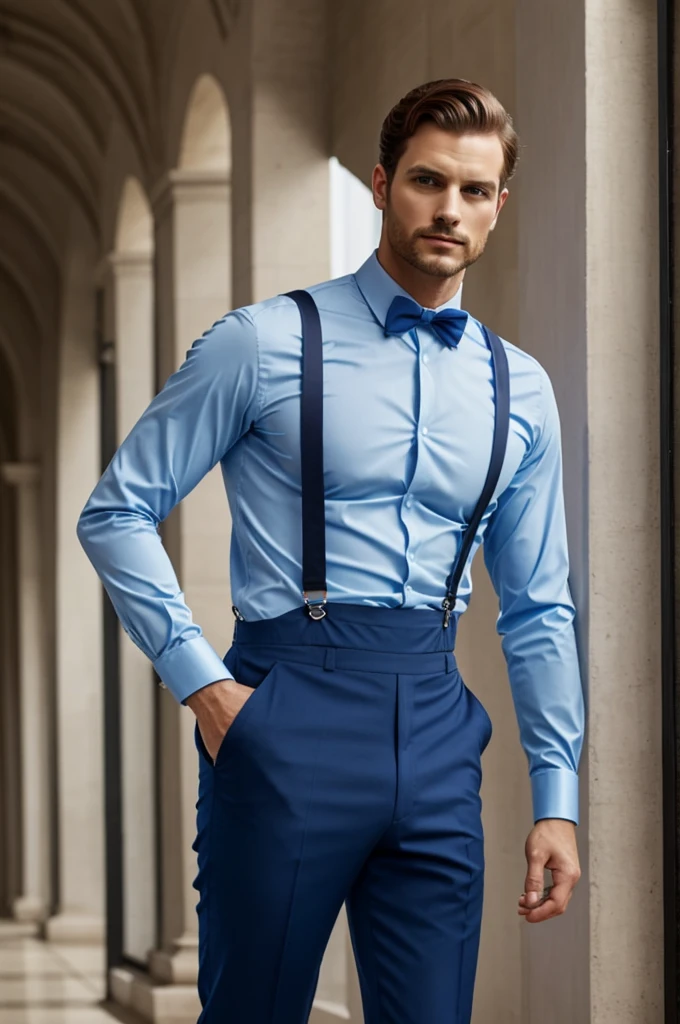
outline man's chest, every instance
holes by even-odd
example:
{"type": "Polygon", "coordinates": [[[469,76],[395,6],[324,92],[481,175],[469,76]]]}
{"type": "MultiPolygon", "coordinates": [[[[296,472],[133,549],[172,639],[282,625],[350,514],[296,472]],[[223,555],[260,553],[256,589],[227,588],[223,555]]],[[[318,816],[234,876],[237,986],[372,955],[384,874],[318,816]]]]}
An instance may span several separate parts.
{"type": "MultiPolygon", "coordinates": [[[[466,338],[453,350],[423,330],[415,338],[375,337],[335,340],[332,335],[323,341],[323,407],[324,485],[327,500],[377,502],[402,495],[408,490],[425,499],[432,514],[445,520],[469,518],[482,490],[491,454],[495,411],[492,366],[488,349],[466,338]]],[[[264,361],[265,383],[263,406],[252,431],[262,465],[293,480],[300,480],[300,351],[291,345],[268,354],[264,361]]],[[[511,380],[511,421],[505,460],[496,495],[506,488],[532,440],[529,397],[511,380]]]]}

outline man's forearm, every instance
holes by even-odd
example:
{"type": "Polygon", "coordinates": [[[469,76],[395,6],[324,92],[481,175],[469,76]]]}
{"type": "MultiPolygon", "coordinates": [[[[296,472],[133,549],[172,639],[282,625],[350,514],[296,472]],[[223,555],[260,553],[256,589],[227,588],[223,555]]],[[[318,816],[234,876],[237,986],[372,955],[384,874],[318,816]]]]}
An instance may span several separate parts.
{"type": "Polygon", "coordinates": [[[550,616],[546,613],[542,616],[541,625],[533,635],[508,634],[503,641],[511,687],[520,731],[520,740],[528,760],[534,819],[561,818],[578,823],[579,793],[578,768],[584,737],[585,709],[573,623],[559,623],[559,610],[554,613],[551,629],[550,616]]]}

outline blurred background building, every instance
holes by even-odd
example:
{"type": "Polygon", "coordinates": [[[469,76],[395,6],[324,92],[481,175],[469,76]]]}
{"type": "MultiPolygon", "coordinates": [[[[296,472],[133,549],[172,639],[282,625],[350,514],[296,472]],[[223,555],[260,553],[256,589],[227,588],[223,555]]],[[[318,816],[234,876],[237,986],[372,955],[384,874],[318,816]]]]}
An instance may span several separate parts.
{"type": "MultiPolygon", "coordinates": [[[[495,735],[484,757],[486,896],[474,1021],[483,1024],[659,1024],[664,1018],[664,967],[677,951],[663,915],[659,380],[659,259],[656,7],[650,0],[173,0],[0,0],[0,917],[0,1023],[109,1020],[94,1004],[103,993],[141,1019],[189,1024],[198,1014],[194,839],[197,764],[192,714],[158,686],[150,664],[122,632],[76,537],[76,518],[113,451],[197,337],[228,309],[357,269],[377,242],[380,223],[368,190],[382,116],[413,85],[438,77],[466,77],[490,87],[513,114],[522,144],[520,167],[486,254],[466,275],[462,304],[496,331],[537,356],[551,375],[561,411],[572,573],[590,726],[581,764],[580,882],[566,916],[529,927],[515,913],[525,874],[524,842],[532,824],[529,783],[495,624],[497,603],[480,558],[475,565],[475,596],[461,631],[459,650],[465,677],[492,715],[495,735]]],[[[228,510],[218,468],[163,523],[163,536],[194,617],[219,652],[232,643],[228,510]]],[[[311,1022],[362,1021],[353,957],[343,914],[327,948],[311,1022]]]]}

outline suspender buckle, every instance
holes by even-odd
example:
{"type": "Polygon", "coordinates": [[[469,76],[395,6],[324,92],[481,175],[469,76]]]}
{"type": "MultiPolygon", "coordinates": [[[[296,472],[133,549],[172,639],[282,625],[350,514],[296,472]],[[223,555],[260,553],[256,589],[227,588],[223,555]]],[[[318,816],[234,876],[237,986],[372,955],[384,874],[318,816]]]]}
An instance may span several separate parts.
{"type": "Polygon", "coordinates": [[[319,590],[315,591],[303,591],[304,600],[310,617],[315,620],[319,620],[326,616],[327,612],[322,606],[326,604],[327,594],[327,590],[319,590]]]}
{"type": "Polygon", "coordinates": [[[451,602],[448,596],[443,599],[442,606],[445,610],[443,621],[443,628],[446,629],[449,624],[451,613],[451,602]]]}
{"type": "Polygon", "coordinates": [[[232,611],[235,617],[239,621],[245,621],[244,617],[238,608],[232,603],[232,611]]]}

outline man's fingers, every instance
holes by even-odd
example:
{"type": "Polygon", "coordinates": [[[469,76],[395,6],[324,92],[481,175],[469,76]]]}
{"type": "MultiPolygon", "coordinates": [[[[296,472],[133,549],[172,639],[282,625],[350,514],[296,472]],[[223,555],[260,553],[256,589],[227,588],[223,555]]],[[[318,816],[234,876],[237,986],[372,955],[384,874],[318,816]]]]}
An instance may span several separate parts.
{"type": "Polygon", "coordinates": [[[554,885],[546,901],[538,907],[534,907],[525,899],[519,909],[519,913],[531,923],[537,923],[564,913],[573,893],[573,884],[568,880],[554,885]]]}
{"type": "Polygon", "coordinates": [[[254,688],[232,679],[223,681],[222,691],[219,695],[219,699],[214,705],[207,709],[201,708],[197,714],[198,726],[206,748],[214,763],[225,738],[234,721],[253,692],[254,688]]]}
{"type": "Polygon", "coordinates": [[[537,853],[533,853],[530,858],[524,884],[525,892],[525,903],[530,906],[533,901],[537,903],[544,888],[544,872],[545,862],[543,857],[537,853]]]}
{"type": "Polygon", "coordinates": [[[518,913],[531,923],[543,921],[564,913],[581,874],[579,864],[574,832],[574,823],[559,819],[540,819],[529,834],[525,847],[528,868],[525,880],[525,893],[520,897],[518,913]],[[551,871],[553,884],[545,900],[541,902],[542,891],[544,887],[543,877],[545,868],[551,871]]]}

